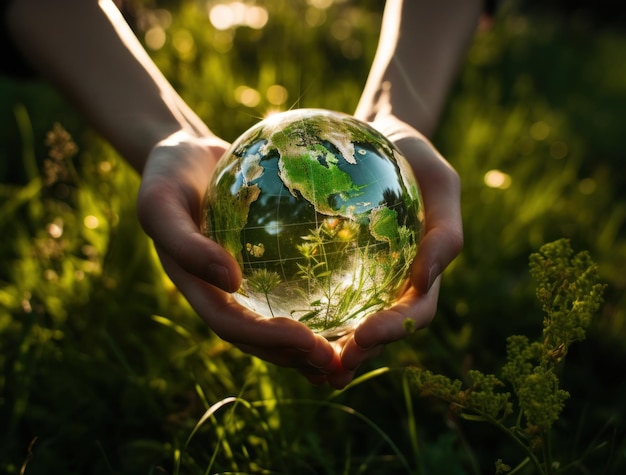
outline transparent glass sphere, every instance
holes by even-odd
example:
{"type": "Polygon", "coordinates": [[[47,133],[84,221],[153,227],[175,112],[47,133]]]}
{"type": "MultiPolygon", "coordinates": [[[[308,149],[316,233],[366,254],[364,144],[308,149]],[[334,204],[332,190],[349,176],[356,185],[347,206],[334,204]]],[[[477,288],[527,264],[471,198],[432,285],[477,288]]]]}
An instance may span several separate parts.
{"type": "Polygon", "coordinates": [[[243,282],[235,297],[240,304],[265,317],[288,317],[304,323],[315,332],[331,339],[345,334],[371,313],[391,306],[404,288],[423,230],[424,212],[419,188],[404,157],[383,135],[368,125],[342,113],[315,109],[300,109],[272,115],[254,126],[237,139],[221,159],[206,193],[201,220],[202,232],[217,242],[236,258],[242,270],[243,282]]]}

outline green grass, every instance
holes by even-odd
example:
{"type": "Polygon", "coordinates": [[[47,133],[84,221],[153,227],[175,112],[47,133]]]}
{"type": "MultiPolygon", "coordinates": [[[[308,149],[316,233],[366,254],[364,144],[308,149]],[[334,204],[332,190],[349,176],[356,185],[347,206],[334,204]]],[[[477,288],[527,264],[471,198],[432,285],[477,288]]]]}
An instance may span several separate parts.
{"type": "MultiPolygon", "coordinates": [[[[430,327],[388,347],[384,355],[361,368],[361,377],[342,392],[312,386],[290,370],[277,368],[243,354],[213,336],[165,277],[150,243],[136,223],[133,191],[140,179],[47,86],[1,79],[0,259],[0,472],[10,474],[151,474],[264,473],[367,474],[371,473],[458,474],[494,473],[496,458],[513,465],[521,451],[487,426],[462,420],[439,401],[419,398],[404,369],[412,365],[467,382],[470,368],[492,374],[506,359],[506,337],[516,333],[536,340],[543,320],[528,270],[528,256],[547,242],[567,236],[575,250],[589,250],[607,287],[603,308],[589,328],[586,340],[572,347],[558,377],[570,396],[553,428],[552,457],[564,466],[589,451],[583,466],[570,466],[570,473],[620,474],[626,466],[624,436],[626,387],[621,380],[626,357],[626,240],[622,134],[626,122],[625,35],[617,29],[592,28],[581,21],[525,16],[512,6],[504,7],[491,30],[479,32],[456,85],[435,143],[462,175],[466,247],[444,277],[438,314],[430,327]],[[67,129],[79,148],[76,156],[67,137],[55,122],[67,129]]],[[[305,2],[272,1],[270,19],[263,30],[240,28],[233,33],[213,30],[203,8],[193,1],[165,3],[173,14],[143,12],[143,28],[163,29],[166,43],[150,53],[183,96],[215,131],[231,141],[272,108],[321,107],[350,112],[356,104],[375,45],[382,1],[337,3],[319,12],[305,2]],[[258,92],[259,103],[248,108],[236,92],[241,85],[258,92]],[[278,83],[289,93],[283,104],[272,104],[267,90],[278,83]],[[351,38],[341,36],[341,24],[352,27],[351,38]],[[304,13],[315,26],[302,27],[304,13]]],[[[534,473],[529,465],[516,473],[534,473]]]]}

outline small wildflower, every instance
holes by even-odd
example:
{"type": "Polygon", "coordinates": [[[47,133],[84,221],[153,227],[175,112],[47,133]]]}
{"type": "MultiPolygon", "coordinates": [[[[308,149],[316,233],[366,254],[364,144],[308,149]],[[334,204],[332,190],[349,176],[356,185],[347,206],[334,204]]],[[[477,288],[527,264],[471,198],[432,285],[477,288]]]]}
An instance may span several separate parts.
{"type": "Polygon", "coordinates": [[[278,273],[263,268],[253,271],[248,280],[250,288],[265,295],[266,302],[273,317],[274,313],[270,302],[269,295],[281,282],[281,279],[278,273]]]}
{"type": "Polygon", "coordinates": [[[249,278],[249,285],[253,290],[267,294],[276,288],[281,282],[280,276],[275,272],[264,269],[258,269],[253,272],[249,278]]]}

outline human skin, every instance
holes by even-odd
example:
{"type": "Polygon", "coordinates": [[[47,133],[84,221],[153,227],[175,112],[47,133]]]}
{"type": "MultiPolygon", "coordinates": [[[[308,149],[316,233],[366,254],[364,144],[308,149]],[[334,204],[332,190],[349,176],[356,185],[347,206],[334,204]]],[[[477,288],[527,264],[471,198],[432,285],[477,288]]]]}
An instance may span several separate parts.
{"type": "Polygon", "coordinates": [[[425,214],[425,232],[412,267],[409,287],[394,306],[370,316],[350,335],[340,342],[343,372],[327,376],[331,386],[342,387],[350,381],[356,369],[365,361],[377,355],[385,344],[401,339],[407,335],[407,318],[412,321],[411,327],[416,330],[427,326],[435,316],[442,272],[462,249],[463,235],[460,207],[461,184],[459,176],[426,138],[435,130],[450,87],[463,60],[466,50],[472,39],[482,11],[482,2],[475,0],[443,0],[435,2],[408,0],[387,0],[378,47],[369,76],[355,113],[356,117],[370,122],[397,146],[409,162],[423,194],[425,214]]]}
{"type": "Polygon", "coordinates": [[[142,178],[137,202],[138,218],[154,243],[166,273],[216,335],[249,353],[273,363],[296,368],[313,383],[327,383],[336,388],[345,387],[363,362],[379,353],[382,346],[406,336],[404,321],[410,317],[420,329],[435,316],[440,274],[459,251],[463,242],[459,206],[460,182],[456,173],[417,130],[433,131],[447,91],[478,18],[480,2],[467,0],[415,1],[388,0],[379,48],[355,116],[370,122],[397,144],[407,157],[422,188],[426,212],[426,232],[413,265],[411,285],[394,308],[370,316],[356,331],[332,344],[300,323],[287,318],[265,319],[238,305],[231,295],[241,284],[241,272],[235,260],[221,246],[199,233],[198,218],[204,192],[217,162],[229,144],[214,134],[180,97],[149,57],[111,0],[12,0],[7,13],[8,29],[15,43],[32,66],[57,87],[102,136],[140,173],[142,178]]]}

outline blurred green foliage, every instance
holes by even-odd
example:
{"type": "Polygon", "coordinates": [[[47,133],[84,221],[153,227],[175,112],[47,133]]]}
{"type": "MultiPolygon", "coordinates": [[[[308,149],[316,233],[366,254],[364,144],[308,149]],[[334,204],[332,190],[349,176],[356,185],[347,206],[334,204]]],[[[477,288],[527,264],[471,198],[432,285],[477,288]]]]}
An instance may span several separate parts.
{"type": "MultiPolygon", "coordinates": [[[[626,467],[624,436],[626,385],[620,381],[626,358],[626,257],[623,128],[626,123],[626,33],[591,25],[580,18],[522,14],[515,3],[504,4],[490,27],[483,26],[477,34],[434,142],[462,176],[466,248],[445,274],[438,315],[431,327],[395,344],[362,371],[372,370],[341,393],[314,387],[287,371],[247,357],[213,336],[166,279],[134,213],[134,195],[139,179],[45,84],[0,80],[0,236],[0,473],[119,474],[154,473],[494,473],[494,459],[518,460],[518,449],[480,425],[463,422],[439,402],[416,398],[401,368],[414,365],[467,382],[469,369],[492,372],[504,363],[508,335],[540,335],[542,316],[527,269],[528,256],[546,242],[567,236],[576,250],[586,249],[599,265],[600,279],[608,284],[603,309],[588,331],[588,339],[571,347],[559,380],[570,396],[554,428],[556,458],[573,460],[590,447],[601,446],[576,473],[620,473],[626,467]]],[[[230,141],[274,108],[321,107],[350,112],[355,107],[375,49],[383,1],[268,0],[255,2],[267,11],[266,23],[217,29],[211,22],[212,2],[172,0],[142,5],[136,12],[136,31],[163,72],[212,129],[230,141]]]]}

